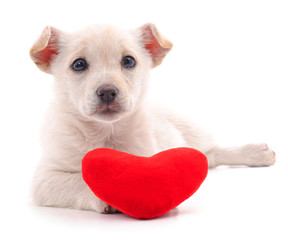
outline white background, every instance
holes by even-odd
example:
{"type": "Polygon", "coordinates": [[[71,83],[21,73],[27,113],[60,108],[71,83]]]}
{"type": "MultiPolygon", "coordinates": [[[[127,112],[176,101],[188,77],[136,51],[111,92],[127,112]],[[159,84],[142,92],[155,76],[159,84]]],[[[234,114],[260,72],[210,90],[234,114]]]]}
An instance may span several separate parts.
{"type": "Polygon", "coordinates": [[[224,0],[212,1],[172,1],[82,0],[12,1],[0,2],[0,58],[1,82],[0,107],[1,115],[0,134],[1,138],[0,211],[1,224],[0,239],[84,239],[164,239],[168,238],[197,239],[288,239],[287,175],[288,159],[288,116],[287,112],[288,100],[288,64],[288,1],[245,0],[239,1],[224,0]],[[211,131],[221,145],[234,145],[255,142],[267,142],[277,153],[277,162],[275,166],[267,168],[227,168],[223,167],[210,171],[206,180],[197,193],[170,213],[153,220],[139,221],[121,214],[113,215],[102,215],[92,212],[62,209],[44,208],[32,206],[29,201],[29,187],[35,166],[40,159],[39,128],[43,114],[53,95],[52,87],[53,81],[52,77],[39,71],[29,58],[28,50],[46,25],[52,25],[66,31],[77,29],[88,24],[101,23],[115,24],[125,28],[137,27],[147,22],[154,22],[162,33],[174,43],[173,51],[168,55],[163,64],[151,73],[151,98],[165,104],[182,112],[211,131]]]}

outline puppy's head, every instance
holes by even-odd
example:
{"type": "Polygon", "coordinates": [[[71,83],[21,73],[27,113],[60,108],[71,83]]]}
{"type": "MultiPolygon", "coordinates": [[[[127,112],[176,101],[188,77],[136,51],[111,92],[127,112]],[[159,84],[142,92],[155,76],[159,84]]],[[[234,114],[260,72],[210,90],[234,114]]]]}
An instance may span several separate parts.
{"type": "Polygon", "coordinates": [[[159,65],[172,47],[172,43],[162,37],[154,25],[147,24],[139,28],[129,31],[121,31],[113,27],[107,26],[94,26],[72,34],[68,34],[51,27],[46,27],[39,38],[31,49],[30,53],[31,57],[38,67],[43,71],[54,75],[56,84],[56,95],[65,107],[78,111],[82,116],[99,121],[113,122],[134,111],[141,103],[144,97],[147,88],[148,74],[150,69],[159,65]]]}

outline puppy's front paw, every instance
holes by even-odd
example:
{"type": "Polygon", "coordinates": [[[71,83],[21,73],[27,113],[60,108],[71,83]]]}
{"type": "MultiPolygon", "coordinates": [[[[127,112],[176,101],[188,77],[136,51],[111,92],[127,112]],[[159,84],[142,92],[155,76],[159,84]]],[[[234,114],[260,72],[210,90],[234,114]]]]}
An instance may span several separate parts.
{"type": "Polygon", "coordinates": [[[107,205],[107,208],[106,206],[103,213],[105,214],[109,214],[118,212],[118,210],[113,207],[109,205],[107,205]]]}
{"type": "Polygon", "coordinates": [[[118,210],[113,207],[109,205],[103,201],[97,198],[96,201],[95,211],[102,214],[108,214],[118,212],[116,211],[118,210]]]}
{"type": "Polygon", "coordinates": [[[247,163],[247,165],[253,167],[270,166],[274,164],[276,160],[276,156],[274,151],[273,150],[269,148],[267,144],[250,144],[245,146],[244,146],[243,150],[244,150],[247,163]]]}

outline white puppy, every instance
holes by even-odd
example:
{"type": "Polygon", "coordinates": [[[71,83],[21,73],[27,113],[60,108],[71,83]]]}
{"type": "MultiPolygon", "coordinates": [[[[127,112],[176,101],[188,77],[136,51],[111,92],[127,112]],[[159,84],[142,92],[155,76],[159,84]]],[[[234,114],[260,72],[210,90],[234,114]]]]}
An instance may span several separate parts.
{"type": "Polygon", "coordinates": [[[96,197],[82,179],[81,168],[81,160],[87,152],[96,148],[110,148],[142,156],[149,156],[166,149],[183,146],[195,148],[207,155],[210,168],[220,165],[270,166],[275,162],[275,153],[265,144],[252,144],[235,148],[221,148],[215,145],[210,136],[194,125],[186,121],[181,117],[159,108],[148,106],[145,102],[149,71],[160,64],[172,47],[172,43],[164,38],[153,24],[147,24],[139,28],[129,31],[122,31],[110,26],[93,26],[76,33],[66,33],[47,26],[31,49],[31,58],[42,71],[55,75],[55,98],[47,117],[43,137],[43,158],[35,173],[33,197],[36,203],[40,205],[93,210],[104,214],[116,211],[96,197]]]}

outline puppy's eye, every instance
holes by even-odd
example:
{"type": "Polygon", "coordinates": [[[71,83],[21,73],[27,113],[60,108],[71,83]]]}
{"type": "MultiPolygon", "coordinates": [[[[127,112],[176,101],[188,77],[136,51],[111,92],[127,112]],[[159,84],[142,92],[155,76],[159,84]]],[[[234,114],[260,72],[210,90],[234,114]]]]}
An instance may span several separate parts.
{"type": "Polygon", "coordinates": [[[72,66],[71,66],[74,71],[84,71],[87,67],[87,61],[86,63],[85,59],[80,58],[78,59],[77,59],[73,62],[72,66]]]}
{"type": "Polygon", "coordinates": [[[123,63],[121,63],[123,67],[127,69],[135,67],[136,63],[135,59],[133,57],[129,56],[125,56],[124,58],[123,56],[122,62],[123,63]]]}

